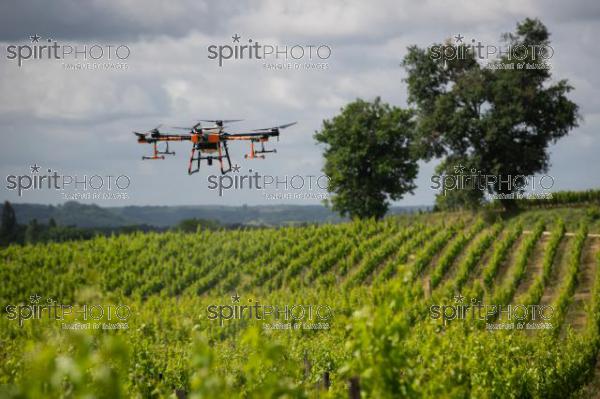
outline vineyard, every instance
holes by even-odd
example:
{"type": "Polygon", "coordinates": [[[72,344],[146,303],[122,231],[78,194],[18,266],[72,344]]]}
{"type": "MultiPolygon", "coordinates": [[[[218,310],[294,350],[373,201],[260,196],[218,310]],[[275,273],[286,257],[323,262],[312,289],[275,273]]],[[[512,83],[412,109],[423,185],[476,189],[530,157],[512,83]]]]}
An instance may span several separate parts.
{"type": "Polygon", "coordinates": [[[593,397],[600,392],[600,233],[600,213],[597,207],[532,209],[507,219],[470,213],[432,213],[347,223],[246,230],[146,233],[95,238],[91,240],[9,247],[0,250],[0,303],[0,397],[19,398],[85,397],[262,398],[400,398],[529,397],[538,398],[593,397]],[[66,329],[89,316],[81,306],[96,306],[90,321],[107,326],[126,323],[128,328],[66,329]],[[77,305],[78,310],[58,318],[52,304],[77,305]],[[95,319],[99,309],[130,309],[126,318],[105,311],[95,319]]]}

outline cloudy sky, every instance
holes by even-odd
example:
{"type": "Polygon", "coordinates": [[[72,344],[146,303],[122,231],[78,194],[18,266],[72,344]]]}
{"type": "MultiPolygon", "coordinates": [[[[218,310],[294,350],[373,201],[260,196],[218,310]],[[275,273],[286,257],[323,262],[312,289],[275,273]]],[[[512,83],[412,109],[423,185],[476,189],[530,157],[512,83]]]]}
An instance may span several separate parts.
{"type": "MultiPolygon", "coordinates": [[[[411,43],[424,47],[458,34],[487,43],[500,44],[500,33],[514,30],[516,23],[526,17],[539,17],[549,29],[555,54],[552,60],[553,79],[568,79],[575,88],[570,97],[580,105],[583,120],[578,128],[551,148],[551,170],[556,189],[600,188],[600,75],[596,72],[600,63],[597,39],[600,35],[600,4],[596,0],[561,2],[515,0],[503,1],[336,1],[177,1],[141,0],[77,2],[73,0],[31,1],[6,0],[0,4],[0,174],[3,180],[0,200],[59,204],[65,199],[52,190],[27,191],[21,198],[6,188],[5,176],[30,174],[29,165],[36,164],[72,176],[130,176],[129,200],[101,200],[101,205],[160,204],[225,204],[230,205],[284,203],[318,204],[318,200],[267,200],[262,192],[246,190],[227,193],[222,197],[207,188],[207,175],[218,173],[214,166],[192,176],[186,175],[189,142],[171,146],[178,154],[164,161],[140,161],[151,148],[137,144],[131,131],[149,129],[161,123],[165,125],[188,125],[201,118],[245,119],[234,127],[240,130],[298,121],[298,125],[283,131],[277,152],[264,161],[243,160],[247,145],[235,142],[231,147],[233,160],[246,172],[249,168],[271,176],[318,175],[322,166],[322,150],[311,137],[325,118],[331,118],[348,102],[357,98],[372,99],[377,96],[395,105],[406,106],[405,74],[399,64],[411,43]],[[208,57],[208,45],[233,45],[232,35],[240,35],[242,44],[251,39],[264,45],[290,46],[327,45],[332,51],[325,70],[270,70],[255,60],[229,60],[221,67],[208,57]],[[77,48],[97,46],[126,46],[131,50],[125,70],[66,70],[64,64],[74,64],[77,60],[24,60],[22,67],[7,58],[9,45],[32,45],[30,35],[77,48]]],[[[436,163],[422,164],[415,194],[400,201],[400,205],[432,204],[435,196],[428,183],[436,163]]]]}

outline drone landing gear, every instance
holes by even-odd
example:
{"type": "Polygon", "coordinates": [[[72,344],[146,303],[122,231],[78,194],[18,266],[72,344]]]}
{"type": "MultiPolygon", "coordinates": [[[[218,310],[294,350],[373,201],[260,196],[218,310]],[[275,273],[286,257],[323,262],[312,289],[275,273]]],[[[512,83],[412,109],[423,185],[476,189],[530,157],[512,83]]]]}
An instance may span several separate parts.
{"type": "Polygon", "coordinates": [[[149,156],[144,156],[143,155],[142,160],[148,160],[165,159],[164,155],[175,155],[175,152],[170,152],[169,150],[169,146],[168,142],[165,142],[166,146],[164,151],[159,151],[157,142],[153,142],[153,155],[149,156]]]}
{"type": "Polygon", "coordinates": [[[200,151],[197,144],[193,144],[188,169],[188,174],[191,175],[200,171],[200,162],[201,158],[200,155],[200,151]],[[199,156],[195,158],[194,156],[196,151],[197,149],[199,153],[199,156]],[[196,168],[192,169],[192,166],[194,161],[196,161],[196,168]]]}
{"type": "Polygon", "coordinates": [[[227,142],[223,142],[222,145],[225,155],[223,157],[221,145],[219,145],[218,154],[219,152],[219,158],[221,173],[225,174],[232,170],[232,167],[230,158],[227,145],[227,142]],[[227,169],[224,168],[224,163],[223,161],[224,157],[227,161],[227,169]]]}
{"type": "Polygon", "coordinates": [[[174,151],[170,152],[169,149],[169,142],[165,142],[166,145],[165,150],[166,151],[160,152],[159,150],[158,154],[171,155],[175,155],[175,153],[174,151]]]}
{"type": "Polygon", "coordinates": [[[251,150],[249,154],[245,154],[244,158],[249,159],[257,159],[255,158],[265,159],[265,155],[263,154],[272,153],[277,153],[276,149],[270,150],[265,149],[263,140],[260,141],[261,146],[262,147],[258,150],[255,149],[254,143],[258,141],[255,140],[250,141],[251,149],[251,150]]]}
{"type": "Polygon", "coordinates": [[[165,159],[164,155],[160,155],[163,154],[170,154],[168,151],[168,144],[167,147],[166,152],[160,152],[158,149],[157,144],[155,141],[153,144],[153,155],[151,156],[142,156],[142,160],[148,160],[165,159]]]}
{"type": "Polygon", "coordinates": [[[214,160],[219,161],[220,165],[221,173],[225,174],[231,171],[232,167],[228,150],[227,143],[223,142],[224,143],[218,143],[217,147],[218,155],[213,155],[201,156],[201,148],[200,144],[194,144],[192,148],[188,169],[188,174],[191,175],[200,171],[201,160],[206,160],[208,165],[211,166],[214,160]],[[224,161],[225,159],[227,162],[227,168],[225,168],[224,161]],[[195,156],[196,151],[198,151],[198,156],[195,156]],[[195,167],[193,168],[194,163],[195,161],[195,167]]]}

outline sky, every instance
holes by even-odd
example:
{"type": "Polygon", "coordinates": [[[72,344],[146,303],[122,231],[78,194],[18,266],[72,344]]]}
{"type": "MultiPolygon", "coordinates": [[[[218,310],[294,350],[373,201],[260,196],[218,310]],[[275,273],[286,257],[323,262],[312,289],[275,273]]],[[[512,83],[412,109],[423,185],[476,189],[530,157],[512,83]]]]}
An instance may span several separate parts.
{"type": "MultiPolygon", "coordinates": [[[[79,2],[72,0],[6,1],[0,3],[0,174],[3,180],[0,201],[58,204],[75,197],[53,189],[26,190],[20,195],[9,187],[8,176],[32,176],[31,165],[73,178],[102,176],[101,196],[79,201],[107,206],[141,205],[258,204],[319,204],[322,196],[276,198],[263,190],[225,190],[223,195],[207,186],[211,174],[219,178],[218,168],[202,165],[201,173],[187,176],[190,143],[175,143],[169,148],[177,154],[163,161],[141,161],[141,156],[150,154],[151,147],[137,144],[131,131],[143,131],[158,126],[189,126],[199,119],[244,119],[230,126],[234,132],[298,121],[297,125],[282,131],[276,152],[263,160],[244,160],[249,145],[240,141],[230,145],[233,163],[241,166],[238,175],[256,173],[281,179],[301,176],[305,181],[301,193],[324,194],[307,188],[307,176],[321,176],[323,146],[317,145],[313,136],[324,120],[334,117],[344,105],[358,98],[371,100],[378,96],[393,105],[407,107],[406,75],[400,64],[408,46],[426,47],[457,35],[499,45],[502,33],[512,31],[524,17],[539,18],[551,32],[553,82],[565,78],[575,87],[569,97],[580,106],[581,124],[551,148],[549,173],[555,180],[554,189],[600,188],[600,120],[599,73],[600,3],[594,0],[561,2],[519,1],[349,1],[178,1],[140,0],[79,2]],[[236,46],[233,36],[240,36],[240,45],[250,41],[279,48],[318,46],[332,50],[328,58],[300,59],[313,69],[267,69],[259,59],[225,59],[222,66],[209,57],[209,46],[236,46]],[[35,46],[48,41],[76,49],[103,48],[100,62],[110,64],[110,70],[71,70],[68,66],[95,60],[69,57],[62,59],[25,59],[20,67],[10,56],[10,46],[35,46]],[[127,189],[107,189],[108,176],[127,176],[127,189]],[[127,57],[121,60],[106,47],[120,48],[127,57]],[[31,36],[41,37],[35,44],[31,36]]],[[[430,178],[438,160],[421,164],[414,195],[407,195],[395,205],[432,205],[436,192],[430,188],[430,178]]],[[[285,64],[281,59],[270,63],[285,64]]]]}

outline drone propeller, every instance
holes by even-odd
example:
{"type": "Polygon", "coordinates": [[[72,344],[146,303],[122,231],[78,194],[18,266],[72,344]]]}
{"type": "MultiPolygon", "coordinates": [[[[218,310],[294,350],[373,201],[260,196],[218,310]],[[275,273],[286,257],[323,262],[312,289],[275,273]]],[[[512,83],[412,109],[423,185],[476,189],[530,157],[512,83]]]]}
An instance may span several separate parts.
{"type": "Polygon", "coordinates": [[[297,122],[294,122],[290,123],[273,127],[259,129],[255,129],[252,131],[259,132],[277,132],[281,129],[285,129],[286,128],[294,125],[298,123],[297,122]]]}
{"type": "MultiPolygon", "coordinates": [[[[198,129],[201,128],[200,123],[198,123],[190,127],[173,126],[170,128],[182,130],[193,131],[198,129]]],[[[205,127],[204,129],[206,129],[205,127]]]]}
{"type": "Polygon", "coordinates": [[[217,123],[218,122],[229,123],[234,122],[243,121],[243,119],[235,119],[225,120],[227,119],[212,120],[200,119],[200,121],[217,123]]]}
{"type": "Polygon", "coordinates": [[[225,123],[229,123],[242,121],[242,119],[238,119],[222,120],[212,120],[200,119],[200,121],[205,122],[210,122],[215,123],[216,126],[223,127],[224,122],[225,123]]]}
{"type": "Polygon", "coordinates": [[[142,133],[134,131],[133,133],[137,136],[140,137],[144,137],[149,134],[155,137],[160,134],[159,129],[164,125],[160,124],[155,127],[147,131],[142,133]]]}

